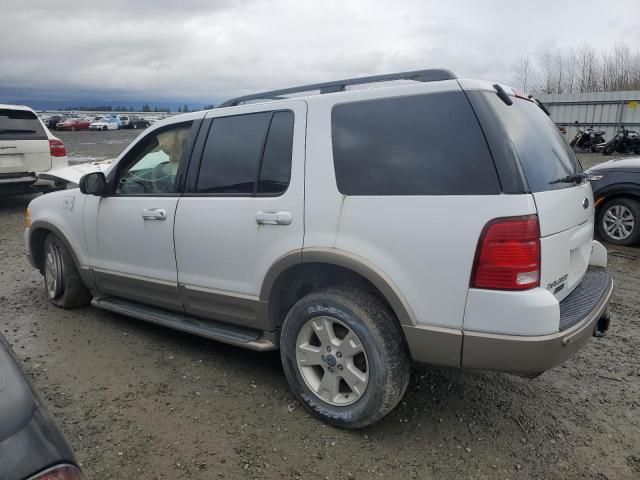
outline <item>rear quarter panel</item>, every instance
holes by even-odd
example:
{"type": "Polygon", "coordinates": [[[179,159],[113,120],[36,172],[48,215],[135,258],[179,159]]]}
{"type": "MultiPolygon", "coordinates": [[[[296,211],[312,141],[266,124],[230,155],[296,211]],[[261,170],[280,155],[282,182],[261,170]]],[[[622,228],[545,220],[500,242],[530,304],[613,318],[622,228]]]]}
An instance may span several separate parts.
{"type": "MultiPolygon", "coordinates": [[[[334,104],[345,99],[338,94],[326,94],[309,98],[308,131],[307,145],[304,248],[324,247],[338,249],[364,258],[382,270],[404,296],[411,309],[410,314],[416,324],[461,329],[472,268],[479,236],[487,222],[498,217],[535,214],[536,209],[532,195],[441,196],[344,196],[338,190],[335,177],[331,139],[331,111],[334,104]]],[[[444,81],[386,90],[381,94],[372,90],[363,90],[349,96],[349,101],[385,96],[457,90],[460,86],[455,82],[444,81]]]]}

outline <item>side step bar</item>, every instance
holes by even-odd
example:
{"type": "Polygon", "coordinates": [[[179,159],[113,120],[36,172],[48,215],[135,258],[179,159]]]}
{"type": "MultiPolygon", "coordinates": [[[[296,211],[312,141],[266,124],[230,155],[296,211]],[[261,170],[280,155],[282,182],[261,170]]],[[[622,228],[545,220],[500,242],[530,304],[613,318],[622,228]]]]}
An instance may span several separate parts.
{"type": "Polygon", "coordinates": [[[185,314],[175,313],[126,300],[112,297],[97,297],[92,299],[91,304],[96,307],[148,322],[171,328],[228,344],[256,351],[265,351],[276,350],[278,346],[277,337],[268,338],[260,331],[216,321],[202,320],[185,314]]]}

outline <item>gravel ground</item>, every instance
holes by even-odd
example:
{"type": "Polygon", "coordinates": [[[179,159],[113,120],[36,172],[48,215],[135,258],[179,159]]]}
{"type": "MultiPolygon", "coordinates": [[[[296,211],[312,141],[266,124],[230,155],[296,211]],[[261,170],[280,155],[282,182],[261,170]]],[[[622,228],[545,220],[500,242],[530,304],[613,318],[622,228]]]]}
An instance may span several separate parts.
{"type": "MultiPolygon", "coordinates": [[[[230,347],[92,308],[64,311],[47,304],[40,275],[29,267],[22,250],[23,214],[30,197],[0,198],[0,255],[0,325],[76,452],[90,479],[210,479],[214,478],[317,479],[423,478],[550,479],[585,478],[610,479],[640,479],[640,248],[610,248],[610,267],[616,284],[611,306],[613,326],[608,336],[592,342],[570,361],[532,380],[496,373],[415,365],[405,400],[386,418],[366,430],[351,432],[330,428],[309,417],[290,395],[277,353],[261,354],[230,347]]],[[[70,132],[60,134],[74,158],[106,158],[116,155],[137,132],[70,132]]],[[[584,156],[584,165],[602,160],[602,156],[584,156]]]]}

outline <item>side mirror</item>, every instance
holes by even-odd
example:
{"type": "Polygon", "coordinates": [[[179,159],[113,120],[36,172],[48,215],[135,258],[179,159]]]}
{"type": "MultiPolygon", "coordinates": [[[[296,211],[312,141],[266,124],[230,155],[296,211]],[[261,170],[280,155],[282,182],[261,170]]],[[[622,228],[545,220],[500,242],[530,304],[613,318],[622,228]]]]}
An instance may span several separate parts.
{"type": "Polygon", "coordinates": [[[107,185],[106,178],[103,172],[94,172],[84,175],[80,180],[79,185],[80,191],[84,194],[88,194],[92,195],[101,196],[105,194],[107,189],[107,185]]]}

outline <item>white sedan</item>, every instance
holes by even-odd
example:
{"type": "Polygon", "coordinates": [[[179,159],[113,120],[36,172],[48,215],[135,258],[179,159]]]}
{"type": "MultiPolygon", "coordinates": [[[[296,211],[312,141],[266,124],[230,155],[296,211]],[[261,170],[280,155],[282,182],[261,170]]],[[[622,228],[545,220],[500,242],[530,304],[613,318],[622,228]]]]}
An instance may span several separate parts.
{"type": "Polygon", "coordinates": [[[119,123],[117,118],[113,117],[104,118],[90,124],[90,130],[117,130],[119,127],[119,123]]]}

